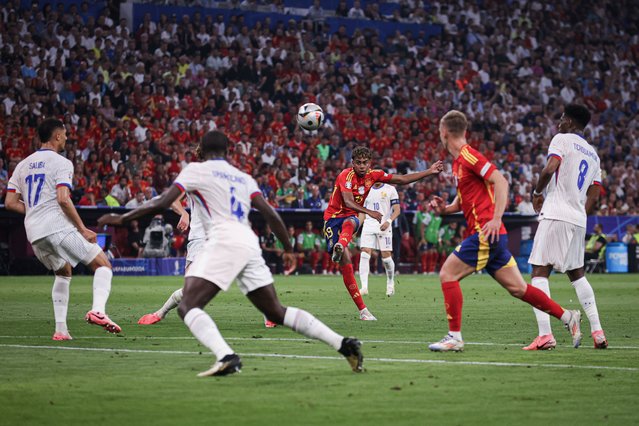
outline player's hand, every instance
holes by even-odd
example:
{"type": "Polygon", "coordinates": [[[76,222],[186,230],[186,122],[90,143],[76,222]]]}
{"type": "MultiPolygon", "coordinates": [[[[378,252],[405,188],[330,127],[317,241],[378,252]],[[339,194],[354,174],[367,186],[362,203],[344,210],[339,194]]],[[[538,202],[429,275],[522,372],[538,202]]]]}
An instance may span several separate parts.
{"type": "Polygon", "coordinates": [[[182,215],[181,215],[180,219],[177,225],[177,229],[182,232],[187,231],[185,230],[189,227],[190,219],[189,214],[184,214],[182,215]]]}
{"type": "Polygon", "coordinates": [[[543,194],[541,195],[533,195],[533,199],[532,201],[535,212],[538,213],[540,212],[544,202],[544,198],[543,194]]]}
{"type": "Polygon", "coordinates": [[[97,239],[96,233],[86,228],[85,228],[81,231],[81,235],[89,242],[92,243],[96,243],[97,239]]]}
{"type": "Polygon", "coordinates": [[[383,216],[380,212],[374,211],[372,211],[368,213],[369,216],[381,223],[383,216]]]}
{"type": "Polygon", "coordinates": [[[488,222],[482,227],[480,237],[491,243],[495,242],[499,240],[499,235],[501,227],[501,220],[493,219],[488,222]]]}
{"type": "Polygon", "coordinates": [[[291,252],[284,252],[282,256],[283,260],[285,275],[288,275],[294,271],[296,267],[297,263],[295,254],[291,252]]]}
{"type": "Polygon", "coordinates": [[[443,171],[444,168],[443,163],[441,160],[439,160],[436,162],[428,169],[431,175],[434,174],[438,174],[443,171]]]}
{"type": "Polygon", "coordinates": [[[118,226],[122,225],[122,215],[116,214],[110,213],[112,214],[108,214],[101,216],[98,220],[98,226],[102,227],[103,226],[107,226],[109,225],[114,226],[118,226]]]}
{"type": "Polygon", "coordinates": [[[390,223],[386,221],[386,222],[383,223],[380,227],[380,231],[382,231],[382,232],[389,228],[390,224],[390,223]]]}
{"type": "Polygon", "coordinates": [[[441,215],[444,211],[446,207],[446,203],[445,202],[441,197],[437,196],[433,196],[433,198],[430,202],[430,206],[439,214],[441,215]]]}

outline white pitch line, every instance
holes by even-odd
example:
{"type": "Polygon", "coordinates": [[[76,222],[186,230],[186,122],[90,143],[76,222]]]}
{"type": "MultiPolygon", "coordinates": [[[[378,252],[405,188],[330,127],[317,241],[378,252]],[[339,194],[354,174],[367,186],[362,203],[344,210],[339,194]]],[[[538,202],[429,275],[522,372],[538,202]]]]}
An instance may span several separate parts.
{"type": "MultiPolygon", "coordinates": [[[[639,371],[639,368],[583,365],[537,363],[516,363],[500,362],[478,361],[459,361],[422,359],[380,358],[366,357],[367,361],[391,363],[441,364],[502,367],[535,367],[567,369],[607,370],[618,371],[630,371],[634,372],[639,371]]],[[[188,351],[179,351],[157,350],[103,348],[90,348],[59,346],[16,345],[4,344],[0,344],[0,347],[23,349],[47,349],[77,351],[127,353],[150,353],[165,354],[188,355],[200,355],[202,352],[188,351]]],[[[298,355],[270,353],[240,353],[238,354],[247,357],[259,357],[301,359],[342,360],[342,357],[332,356],[298,355]]]]}
{"type": "MultiPolygon", "coordinates": [[[[194,340],[194,337],[188,336],[116,336],[74,336],[74,339],[110,339],[143,340],[194,340]]],[[[281,338],[259,337],[224,337],[225,340],[244,341],[279,341],[302,342],[316,342],[312,339],[298,338],[281,338]]],[[[427,345],[433,342],[419,341],[387,340],[360,340],[364,343],[397,344],[423,345],[427,345]]],[[[465,341],[465,345],[484,346],[505,346],[522,347],[524,343],[506,343],[484,342],[471,342],[465,341]]],[[[50,339],[52,336],[18,336],[0,335],[0,339],[50,339]]],[[[608,349],[617,349],[638,350],[639,346],[618,346],[610,345],[608,349]]],[[[569,348],[573,346],[568,344],[557,346],[569,348]]]]}

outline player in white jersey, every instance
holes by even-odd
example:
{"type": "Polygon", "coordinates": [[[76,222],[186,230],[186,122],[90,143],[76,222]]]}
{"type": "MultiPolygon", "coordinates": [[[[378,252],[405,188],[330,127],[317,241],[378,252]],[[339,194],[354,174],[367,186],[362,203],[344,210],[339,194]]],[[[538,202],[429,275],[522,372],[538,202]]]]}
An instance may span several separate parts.
{"type": "MultiPolygon", "coordinates": [[[[189,203],[191,213],[190,230],[188,236],[188,240],[185,270],[187,274],[191,264],[201,251],[206,241],[205,226],[210,226],[210,223],[204,223],[208,217],[200,212],[204,207],[194,201],[194,197],[184,194],[189,203]]],[[[143,315],[137,322],[141,325],[151,325],[159,322],[165,318],[169,311],[170,311],[178,306],[183,296],[183,287],[174,291],[165,302],[160,309],[152,313],[143,315]]],[[[179,205],[183,211],[180,201],[181,197],[173,203],[173,206],[179,205]]],[[[175,212],[181,215],[181,212],[176,211],[175,207],[172,207],[175,212]]],[[[185,229],[190,225],[187,221],[185,229]]],[[[189,214],[184,211],[187,217],[189,214]]]]}
{"type": "Polygon", "coordinates": [[[395,187],[378,181],[372,187],[364,203],[364,208],[382,213],[381,223],[369,216],[360,213],[360,220],[363,224],[360,242],[361,253],[360,255],[359,274],[361,286],[360,294],[364,295],[368,294],[368,280],[372,250],[380,250],[387,278],[386,295],[390,297],[394,294],[395,288],[394,277],[395,267],[392,255],[392,222],[400,215],[399,197],[395,187]]]}
{"type": "Polygon", "coordinates": [[[357,340],[339,335],[309,313],[300,309],[282,306],[276,294],[273,284],[273,278],[263,258],[257,237],[249,225],[248,216],[251,207],[255,207],[264,217],[284,246],[284,258],[287,268],[295,263],[292,245],[282,219],[263,198],[255,180],[249,175],[228,164],[224,159],[229,139],[220,131],[211,131],[204,135],[200,144],[204,162],[190,164],[179,174],[171,188],[159,198],[124,215],[104,215],[99,220],[100,224],[119,225],[142,216],[157,212],[167,207],[184,192],[195,197],[201,205],[205,214],[211,221],[211,226],[205,229],[207,241],[202,252],[194,261],[185,276],[184,294],[177,311],[195,337],[215,354],[216,361],[209,370],[202,372],[198,376],[218,376],[239,372],[242,364],[239,357],[226,343],[213,320],[202,308],[222,290],[226,291],[237,277],[239,288],[259,310],[270,320],[280,325],[284,325],[310,338],[316,338],[328,344],[345,356],[354,372],[362,371],[361,343],[357,340]]]}
{"type": "MultiPolygon", "coordinates": [[[[601,326],[593,290],[585,276],[584,266],[585,240],[587,215],[593,211],[600,193],[601,181],[600,161],[595,149],[583,138],[582,133],[590,119],[590,114],[586,108],[580,105],[571,104],[566,106],[558,124],[558,134],[554,136],[549,146],[548,161],[541,174],[533,195],[533,206],[540,215],[540,220],[529,261],[533,265],[532,285],[550,295],[548,279],[553,268],[559,272],[566,272],[576,291],[579,300],[589,320],[595,348],[604,349],[609,345],[601,326]],[[543,190],[548,189],[544,200],[543,190]]],[[[539,335],[523,350],[548,350],[556,346],[547,313],[534,309],[539,329],[539,335]]]]}
{"type": "Polygon", "coordinates": [[[104,253],[96,243],[96,234],[85,227],[74,206],[70,196],[74,171],[72,162],[59,154],[64,148],[67,137],[64,125],[60,120],[50,118],[44,120],[37,130],[42,143],[41,149],[30,155],[18,164],[9,182],[5,204],[6,208],[25,215],[25,229],[36,256],[47,268],[55,273],[52,295],[56,326],[53,340],[71,340],[66,321],[69,297],[69,290],[72,274],[72,268],[81,262],[94,271],[92,309],[84,316],[87,322],[100,326],[112,333],[119,333],[122,329],[107,316],[105,308],[111,289],[112,270],[111,265],[104,253]]]}

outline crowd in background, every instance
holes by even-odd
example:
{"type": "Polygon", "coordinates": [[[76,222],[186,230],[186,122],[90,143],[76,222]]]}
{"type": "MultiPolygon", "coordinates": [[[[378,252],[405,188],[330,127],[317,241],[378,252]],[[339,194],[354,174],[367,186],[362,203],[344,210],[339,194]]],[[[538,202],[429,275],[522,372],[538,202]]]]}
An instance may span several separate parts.
{"type": "Polygon", "coordinates": [[[20,10],[18,0],[8,0],[0,8],[0,196],[4,198],[7,181],[17,163],[39,147],[34,128],[44,116],[62,116],[69,132],[64,155],[75,164],[73,199],[80,205],[117,205],[133,207],[164,190],[188,162],[197,161],[196,145],[203,132],[218,128],[234,141],[227,160],[256,178],[265,198],[275,207],[324,209],[338,173],[349,165],[353,146],[365,143],[374,150],[374,165],[391,173],[423,170],[440,158],[448,164],[441,176],[398,189],[403,210],[422,210],[433,193],[452,201],[456,191],[448,157],[438,140],[438,118],[453,107],[467,113],[471,124],[467,139],[502,171],[510,183],[509,212],[533,213],[529,196],[546,159],[547,149],[564,105],[575,101],[587,105],[593,116],[583,135],[598,151],[604,175],[599,215],[639,214],[639,95],[639,19],[632,1],[481,1],[429,2],[402,0],[394,18],[373,14],[380,1],[348,2],[348,11],[327,11],[334,15],[365,19],[384,19],[442,25],[441,37],[398,32],[383,40],[372,30],[357,30],[349,36],[344,27],[330,28],[317,24],[322,12],[321,2],[310,2],[306,19],[272,22],[269,18],[248,27],[240,10],[263,2],[238,2],[238,13],[225,20],[222,15],[197,12],[191,17],[162,15],[157,22],[148,17],[131,31],[119,14],[118,1],[108,1],[105,9],[96,15],[89,13],[89,3],[66,7],[59,2],[20,10]],[[317,134],[305,134],[295,125],[295,112],[306,101],[320,104],[328,120],[317,134]],[[364,15],[350,13],[357,5],[364,15]]]}

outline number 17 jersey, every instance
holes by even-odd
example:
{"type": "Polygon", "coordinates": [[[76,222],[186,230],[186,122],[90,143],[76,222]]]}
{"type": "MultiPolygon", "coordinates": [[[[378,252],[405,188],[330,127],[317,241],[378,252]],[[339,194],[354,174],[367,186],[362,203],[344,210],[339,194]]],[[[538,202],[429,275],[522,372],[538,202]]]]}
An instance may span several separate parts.
{"type": "Polygon", "coordinates": [[[550,144],[548,152],[548,158],[553,157],[557,158],[561,163],[551,180],[547,188],[547,194],[540,215],[542,219],[552,219],[571,223],[581,227],[585,228],[587,219],[585,208],[586,195],[588,188],[592,185],[601,185],[601,177],[600,160],[595,150],[581,135],[569,133],[555,135],[550,144]]]}
{"type": "Polygon", "coordinates": [[[57,201],[57,187],[66,186],[70,189],[72,188],[73,164],[66,158],[50,149],[41,149],[28,156],[17,165],[9,181],[7,191],[20,194],[25,205],[26,213],[24,224],[27,237],[31,243],[58,232],[75,229],[73,224],[62,210],[57,201]]]}

